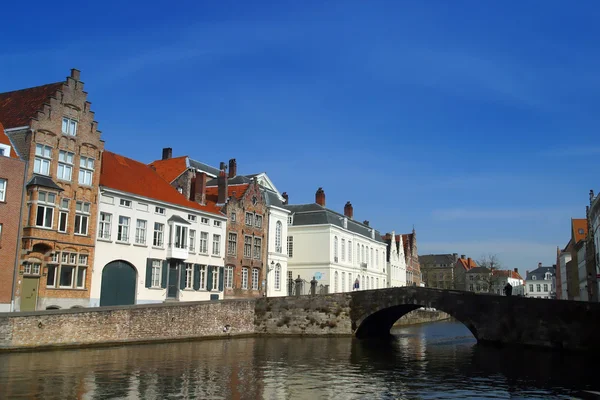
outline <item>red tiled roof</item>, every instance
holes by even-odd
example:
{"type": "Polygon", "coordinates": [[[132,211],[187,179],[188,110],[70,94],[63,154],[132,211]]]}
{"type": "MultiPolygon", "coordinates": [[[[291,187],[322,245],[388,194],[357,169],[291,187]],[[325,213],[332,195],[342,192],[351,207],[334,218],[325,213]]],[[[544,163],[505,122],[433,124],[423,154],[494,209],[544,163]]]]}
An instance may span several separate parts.
{"type": "Polygon", "coordinates": [[[0,93],[0,120],[4,125],[5,129],[7,129],[24,126],[29,126],[31,118],[36,116],[36,112],[42,109],[48,98],[56,93],[63,86],[64,82],[58,82],[41,86],[25,89],[10,92],[0,93]]]}
{"type": "Polygon", "coordinates": [[[577,243],[582,240],[586,240],[588,232],[587,220],[585,219],[572,219],[572,234],[575,239],[575,243],[577,243]],[[581,231],[582,233],[579,232],[581,231]]]}
{"type": "Polygon", "coordinates": [[[470,259],[465,259],[459,258],[458,261],[459,264],[467,271],[473,268],[479,267],[478,266],[474,260],[469,258],[470,259]]]}
{"type": "Polygon", "coordinates": [[[150,166],[154,167],[156,173],[160,175],[163,179],[170,183],[181,175],[187,168],[187,164],[186,162],[187,156],[180,156],[182,157],[171,158],[164,160],[158,160],[151,163],[150,166]]]}
{"type": "Polygon", "coordinates": [[[498,276],[503,276],[515,279],[522,280],[523,280],[519,273],[511,270],[493,270],[491,275],[498,276]]]}
{"type": "Polygon", "coordinates": [[[18,158],[11,143],[9,139],[4,132],[4,128],[1,122],[0,123],[0,144],[11,146],[11,148],[10,157],[14,158],[18,158]]]}
{"type": "Polygon", "coordinates": [[[400,240],[400,235],[402,238],[404,249],[404,254],[408,256],[411,252],[414,235],[411,233],[412,234],[408,234],[396,235],[396,241],[399,242],[400,240]]]}
{"type": "MultiPolygon", "coordinates": [[[[249,184],[242,184],[238,185],[228,185],[228,197],[234,197],[238,200],[242,198],[249,186],[249,184]],[[235,191],[235,196],[233,195],[235,191]]],[[[216,203],[218,198],[218,186],[212,186],[206,188],[206,196],[207,202],[210,198],[210,200],[216,203]]]]}
{"type": "Polygon", "coordinates": [[[102,157],[100,185],[110,188],[181,206],[192,208],[215,214],[220,214],[220,207],[216,206],[215,202],[207,200],[207,204],[204,206],[189,200],[158,175],[151,167],[142,163],[105,150],[102,157]]]}

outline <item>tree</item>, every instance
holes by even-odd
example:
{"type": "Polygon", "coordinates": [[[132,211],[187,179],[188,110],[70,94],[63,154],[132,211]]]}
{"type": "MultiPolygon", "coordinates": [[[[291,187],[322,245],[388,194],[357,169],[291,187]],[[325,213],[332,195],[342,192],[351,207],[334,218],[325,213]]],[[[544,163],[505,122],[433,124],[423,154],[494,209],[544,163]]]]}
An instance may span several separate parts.
{"type": "Polygon", "coordinates": [[[493,270],[502,270],[502,265],[500,260],[497,254],[489,253],[487,255],[483,255],[480,259],[476,261],[478,266],[488,268],[491,272],[489,276],[484,278],[485,284],[489,293],[493,292],[495,286],[497,286],[499,280],[499,277],[493,275],[493,270]]]}

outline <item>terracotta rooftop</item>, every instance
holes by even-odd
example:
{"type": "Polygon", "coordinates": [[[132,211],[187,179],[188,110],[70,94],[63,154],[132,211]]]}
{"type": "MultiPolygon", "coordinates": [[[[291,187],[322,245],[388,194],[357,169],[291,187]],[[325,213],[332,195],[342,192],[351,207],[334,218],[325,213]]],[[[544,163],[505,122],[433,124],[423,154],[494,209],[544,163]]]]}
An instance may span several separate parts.
{"type": "MultiPolygon", "coordinates": [[[[240,185],[228,185],[228,192],[227,197],[234,197],[238,200],[242,198],[250,184],[242,184],[240,185]]],[[[218,186],[212,186],[206,188],[206,196],[207,202],[209,199],[215,203],[217,203],[218,197],[218,186]]]]}
{"type": "Polygon", "coordinates": [[[497,269],[492,271],[492,275],[497,276],[501,276],[515,279],[524,280],[520,275],[518,272],[511,270],[497,270],[497,269]]]}
{"type": "Polygon", "coordinates": [[[157,174],[152,168],[145,164],[108,151],[104,151],[102,158],[100,185],[106,187],[172,204],[195,209],[215,214],[222,215],[215,202],[207,200],[207,204],[204,206],[189,200],[181,194],[166,181],[157,174]]]}
{"type": "Polygon", "coordinates": [[[36,116],[37,111],[42,109],[44,103],[46,103],[49,97],[54,95],[63,86],[64,82],[59,82],[10,92],[0,93],[0,119],[6,129],[14,128],[24,126],[29,126],[32,118],[36,116]]]}
{"type": "Polygon", "coordinates": [[[459,258],[457,262],[457,264],[463,267],[467,271],[474,268],[478,268],[478,266],[476,262],[472,259],[471,258],[465,259],[459,258]]]}
{"type": "Polygon", "coordinates": [[[10,155],[11,158],[18,158],[11,143],[9,139],[4,132],[4,128],[1,122],[0,123],[0,144],[11,146],[11,150],[10,155]]]}
{"type": "Polygon", "coordinates": [[[154,168],[157,174],[161,176],[164,180],[170,183],[181,175],[187,168],[187,156],[181,156],[179,157],[171,158],[164,160],[158,160],[153,162],[149,165],[154,168]]]}
{"type": "Polygon", "coordinates": [[[572,219],[572,235],[575,239],[575,243],[577,243],[587,238],[588,231],[587,220],[585,219],[572,219]]]}

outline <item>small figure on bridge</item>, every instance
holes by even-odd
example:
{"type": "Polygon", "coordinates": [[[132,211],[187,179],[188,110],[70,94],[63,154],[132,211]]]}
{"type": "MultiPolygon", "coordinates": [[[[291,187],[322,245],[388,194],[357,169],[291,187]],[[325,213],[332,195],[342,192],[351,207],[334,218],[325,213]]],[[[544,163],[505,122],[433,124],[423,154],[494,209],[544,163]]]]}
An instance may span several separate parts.
{"type": "Polygon", "coordinates": [[[504,288],[504,294],[507,296],[511,296],[512,292],[512,286],[511,284],[507,282],[506,286],[504,288]]]}
{"type": "Polygon", "coordinates": [[[359,290],[360,284],[360,282],[358,278],[357,278],[354,283],[353,289],[355,290],[359,290]]]}
{"type": "Polygon", "coordinates": [[[317,281],[315,277],[314,276],[310,283],[311,284],[310,291],[312,296],[315,296],[316,294],[316,290],[318,281],[317,281]]]}

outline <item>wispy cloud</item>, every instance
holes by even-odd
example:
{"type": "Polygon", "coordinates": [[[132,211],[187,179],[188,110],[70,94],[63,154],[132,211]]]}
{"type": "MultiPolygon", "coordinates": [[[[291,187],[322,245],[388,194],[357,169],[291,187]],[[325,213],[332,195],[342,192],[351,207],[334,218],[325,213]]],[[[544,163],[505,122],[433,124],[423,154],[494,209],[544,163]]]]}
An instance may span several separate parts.
{"type": "Polygon", "coordinates": [[[432,218],[442,221],[464,220],[468,219],[472,220],[523,219],[540,219],[551,218],[555,219],[562,216],[569,216],[572,211],[572,208],[547,208],[525,209],[478,209],[456,208],[450,209],[438,209],[431,212],[432,218]]]}

